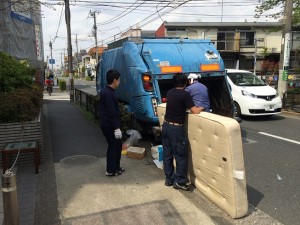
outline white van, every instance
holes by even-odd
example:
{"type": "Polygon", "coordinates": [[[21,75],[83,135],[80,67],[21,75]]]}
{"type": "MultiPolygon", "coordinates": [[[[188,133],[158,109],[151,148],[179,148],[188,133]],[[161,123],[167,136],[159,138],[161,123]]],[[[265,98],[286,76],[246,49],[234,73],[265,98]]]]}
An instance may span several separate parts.
{"type": "Polygon", "coordinates": [[[252,116],[269,115],[280,114],[282,106],[282,102],[280,97],[275,89],[269,86],[254,74],[248,71],[242,70],[231,69],[227,69],[228,81],[231,88],[235,109],[234,113],[236,117],[243,115],[252,116]]]}

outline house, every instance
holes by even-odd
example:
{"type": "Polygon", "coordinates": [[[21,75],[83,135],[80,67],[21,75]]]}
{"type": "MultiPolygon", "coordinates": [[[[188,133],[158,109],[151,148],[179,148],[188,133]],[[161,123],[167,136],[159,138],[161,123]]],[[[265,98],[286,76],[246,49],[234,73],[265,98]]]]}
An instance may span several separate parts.
{"type": "Polygon", "coordinates": [[[97,49],[98,53],[98,58],[96,61],[96,47],[90,48],[87,54],[90,55],[94,60],[95,58],[96,63],[94,64],[98,64],[97,63],[101,57],[103,53],[107,48],[108,47],[99,47],[98,45],[97,49]]]}
{"type": "Polygon", "coordinates": [[[82,56],[81,67],[85,67],[85,76],[91,76],[96,77],[96,66],[99,60],[100,59],[101,59],[103,52],[108,48],[106,47],[97,47],[97,51],[96,52],[96,47],[90,48],[86,55],[82,56]],[[98,57],[98,60],[96,60],[96,57],[98,57]],[[97,52],[98,50],[98,55],[96,54],[97,52]]]}
{"type": "Polygon", "coordinates": [[[157,30],[155,33],[156,37],[175,37],[195,39],[210,39],[215,45],[224,61],[225,68],[236,68],[249,70],[255,72],[261,72],[265,69],[263,67],[262,69],[263,61],[268,60],[278,64],[280,57],[281,50],[282,28],[283,24],[279,22],[197,22],[169,22],[165,21],[157,30]]]}

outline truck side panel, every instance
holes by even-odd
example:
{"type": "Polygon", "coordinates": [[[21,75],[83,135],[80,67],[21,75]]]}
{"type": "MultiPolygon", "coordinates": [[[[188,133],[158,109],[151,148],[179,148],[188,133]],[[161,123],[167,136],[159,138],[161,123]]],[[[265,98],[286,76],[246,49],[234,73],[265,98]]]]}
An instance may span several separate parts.
{"type": "Polygon", "coordinates": [[[116,91],[116,95],[119,100],[129,105],[131,110],[134,114],[137,119],[147,122],[154,123],[158,123],[158,119],[154,114],[153,109],[151,103],[151,98],[155,97],[153,92],[146,92],[143,88],[141,80],[141,75],[148,70],[140,55],[136,44],[132,42],[126,42],[122,47],[114,49],[104,52],[103,59],[100,64],[101,69],[99,79],[101,80],[100,85],[102,89],[107,85],[106,78],[106,74],[108,70],[113,69],[117,70],[121,73],[120,82],[120,86],[116,91]]]}

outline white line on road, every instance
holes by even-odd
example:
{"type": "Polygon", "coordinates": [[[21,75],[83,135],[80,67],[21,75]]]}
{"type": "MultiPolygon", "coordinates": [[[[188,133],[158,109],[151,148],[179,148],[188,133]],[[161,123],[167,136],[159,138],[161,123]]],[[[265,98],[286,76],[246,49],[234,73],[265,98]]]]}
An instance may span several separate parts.
{"type": "Polygon", "coordinates": [[[263,135],[269,136],[275,138],[290,142],[300,145],[300,142],[290,139],[281,137],[279,136],[274,135],[262,132],[257,132],[263,135]]]}

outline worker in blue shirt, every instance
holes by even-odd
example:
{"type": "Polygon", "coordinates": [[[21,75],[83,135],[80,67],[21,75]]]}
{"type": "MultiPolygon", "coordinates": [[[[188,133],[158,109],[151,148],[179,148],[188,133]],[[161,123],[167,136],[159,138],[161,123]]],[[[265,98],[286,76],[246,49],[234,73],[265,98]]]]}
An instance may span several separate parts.
{"type": "Polygon", "coordinates": [[[198,81],[199,76],[197,75],[198,74],[192,73],[188,75],[188,79],[189,85],[185,89],[192,97],[195,105],[199,107],[203,107],[205,110],[203,111],[210,112],[211,113],[209,96],[207,87],[198,81]]]}
{"type": "Polygon", "coordinates": [[[109,70],[106,75],[107,85],[100,93],[99,111],[100,115],[100,126],[103,133],[106,139],[108,146],[106,156],[107,165],[106,168],[106,176],[114,176],[121,175],[126,170],[120,166],[121,154],[122,149],[122,145],[121,138],[122,140],[121,123],[121,116],[120,112],[119,103],[115,95],[115,89],[117,89],[120,83],[120,73],[115,70],[109,70]]]}

